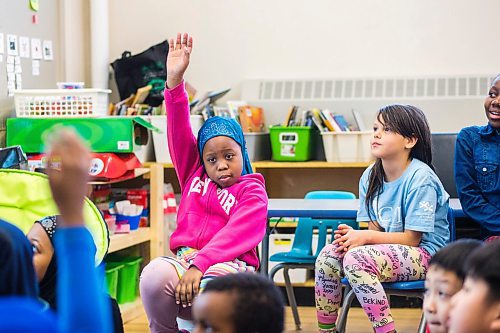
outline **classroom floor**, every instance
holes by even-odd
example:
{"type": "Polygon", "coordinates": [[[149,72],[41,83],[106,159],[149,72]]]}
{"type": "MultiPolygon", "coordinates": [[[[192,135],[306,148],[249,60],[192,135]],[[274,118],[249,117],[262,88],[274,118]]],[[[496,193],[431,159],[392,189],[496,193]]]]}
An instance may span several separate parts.
{"type": "MultiPolygon", "coordinates": [[[[405,309],[397,308],[392,310],[393,316],[395,320],[398,333],[413,333],[417,331],[421,316],[421,309],[405,309]]],[[[349,313],[347,333],[362,333],[373,332],[366,316],[363,312],[361,308],[352,308],[349,313]]],[[[311,307],[299,307],[299,311],[302,324],[302,328],[301,333],[317,333],[316,327],[315,308],[311,307]]],[[[138,333],[149,332],[147,319],[145,313],[141,316],[125,324],[125,333],[138,333]]],[[[295,333],[295,327],[289,306],[286,309],[286,328],[285,333],[295,333]]]]}

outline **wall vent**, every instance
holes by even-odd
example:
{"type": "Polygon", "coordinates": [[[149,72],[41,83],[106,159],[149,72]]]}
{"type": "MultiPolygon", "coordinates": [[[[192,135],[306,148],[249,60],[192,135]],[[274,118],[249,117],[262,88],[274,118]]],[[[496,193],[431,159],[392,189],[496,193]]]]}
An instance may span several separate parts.
{"type": "Polygon", "coordinates": [[[492,79],[490,75],[479,75],[477,76],[433,77],[403,78],[374,78],[362,79],[356,78],[334,79],[278,80],[258,80],[258,89],[244,90],[242,98],[248,100],[264,100],[268,101],[275,100],[287,100],[296,101],[303,100],[358,99],[436,99],[475,97],[484,97],[492,79]]]}

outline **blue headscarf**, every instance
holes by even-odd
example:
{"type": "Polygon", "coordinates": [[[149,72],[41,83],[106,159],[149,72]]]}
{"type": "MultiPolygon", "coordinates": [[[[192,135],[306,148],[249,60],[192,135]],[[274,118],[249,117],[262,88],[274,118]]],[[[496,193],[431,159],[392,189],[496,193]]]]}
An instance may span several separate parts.
{"type": "Polygon", "coordinates": [[[237,142],[241,146],[243,161],[243,166],[242,175],[250,174],[253,173],[252,167],[247,153],[245,139],[240,125],[233,119],[228,119],[217,116],[207,119],[199,131],[198,136],[198,150],[203,164],[203,149],[207,141],[218,136],[225,136],[230,138],[237,142]]]}
{"type": "Polygon", "coordinates": [[[26,296],[36,298],[38,297],[37,281],[33,264],[33,251],[29,241],[22,231],[15,226],[0,219],[0,297],[5,296],[26,296]]]}

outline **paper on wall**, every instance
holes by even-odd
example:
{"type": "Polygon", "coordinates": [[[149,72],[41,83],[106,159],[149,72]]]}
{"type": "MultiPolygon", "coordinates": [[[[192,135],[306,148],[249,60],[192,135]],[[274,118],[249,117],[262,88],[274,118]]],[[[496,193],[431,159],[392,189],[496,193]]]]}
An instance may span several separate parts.
{"type": "Polygon", "coordinates": [[[42,59],[43,57],[41,41],[40,39],[31,39],[31,54],[33,59],[42,59]]]}
{"type": "Polygon", "coordinates": [[[20,37],[19,40],[19,51],[20,57],[27,58],[31,57],[30,56],[30,42],[28,37],[20,37]]]}
{"type": "Polygon", "coordinates": [[[43,43],[43,56],[44,60],[53,60],[53,50],[52,41],[50,40],[44,40],[43,43]]]}
{"type": "Polygon", "coordinates": [[[39,76],[40,74],[40,61],[38,60],[32,60],[32,75],[35,76],[39,76]]]}
{"type": "Polygon", "coordinates": [[[10,55],[14,55],[14,56],[18,55],[18,47],[17,36],[15,35],[9,35],[11,34],[7,35],[7,53],[10,55]]]}
{"type": "Polygon", "coordinates": [[[14,64],[15,62],[15,57],[13,56],[9,56],[11,55],[7,56],[7,64],[14,64]]]}
{"type": "Polygon", "coordinates": [[[21,88],[22,90],[22,78],[20,74],[16,74],[16,81],[14,82],[16,82],[15,86],[16,84],[16,89],[20,90],[21,88]]]}
{"type": "Polygon", "coordinates": [[[14,73],[15,68],[14,65],[15,64],[10,64],[8,62],[6,67],[7,73],[14,73]]]}
{"type": "Polygon", "coordinates": [[[3,62],[3,54],[0,54],[0,62],[3,62]]]}
{"type": "Polygon", "coordinates": [[[4,34],[2,33],[0,33],[0,54],[3,54],[4,52],[4,34]]]}

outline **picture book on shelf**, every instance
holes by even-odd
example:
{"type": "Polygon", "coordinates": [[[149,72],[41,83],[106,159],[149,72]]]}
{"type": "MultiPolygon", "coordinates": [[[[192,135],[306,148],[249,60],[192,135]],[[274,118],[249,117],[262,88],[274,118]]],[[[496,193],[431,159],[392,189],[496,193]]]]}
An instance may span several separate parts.
{"type": "Polygon", "coordinates": [[[355,122],[359,131],[364,131],[368,130],[359,112],[353,109],[351,111],[353,115],[355,122]]]}
{"type": "Polygon", "coordinates": [[[341,131],[350,132],[349,124],[348,124],[343,115],[335,115],[333,116],[335,121],[338,125],[340,127],[341,131]]]}
{"type": "Polygon", "coordinates": [[[262,108],[253,106],[245,105],[247,106],[242,106],[238,108],[238,111],[240,122],[243,132],[265,132],[264,112],[262,108]]]}

